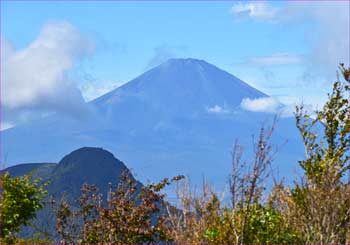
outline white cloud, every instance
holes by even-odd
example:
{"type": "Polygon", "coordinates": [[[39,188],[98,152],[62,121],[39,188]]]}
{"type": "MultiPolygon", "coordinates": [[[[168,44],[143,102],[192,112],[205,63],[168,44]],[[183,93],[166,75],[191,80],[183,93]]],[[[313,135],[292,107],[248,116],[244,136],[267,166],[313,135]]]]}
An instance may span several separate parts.
{"type": "Polygon", "coordinates": [[[247,62],[251,64],[258,65],[286,65],[297,64],[302,63],[303,60],[301,56],[288,54],[284,53],[277,53],[267,56],[258,56],[249,58],[247,62]]]}
{"type": "Polygon", "coordinates": [[[276,99],[272,97],[265,97],[261,98],[253,99],[248,98],[244,98],[241,102],[240,106],[245,110],[255,112],[263,112],[274,113],[278,111],[281,107],[282,106],[280,102],[276,99]]]}
{"type": "Polygon", "coordinates": [[[308,100],[295,96],[291,96],[283,96],[267,97],[254,99],[246,98],[242,100],[241,104],[241,108],[248,111],[257,112],[276,113],[282,117],[294,117],[294,113],[297,105],[303,104],[304,108],[313,116],[315,111],[320,109],[321,104],[315,103],[309,103],[311,102],[315,102],[315,98],[308,100]]]}
{"type": "Polygon", "coordinates": [[[216,113],[218,114],[229,113],[229,110],[225,109],[222,107],[218,105],[214,105],[214,106],[207,108],[207,111],[210,113],[216,113]]]}
{"type": "Polygon", "coordinates": [[[52,22],[44,25],[38,37],[24,49],[17,50],[7,41],[2,44],[1,69],[2,93],[1,102],[5,112],[4,116],[8,123],[17,123],[16,120],[23,119],[23,112],[30,117],[30,112],[36,114],[47,113],[48,111],[80,116],[85,110],[85,103],[78,88],[76,83],[70,79],[69,73],[79,61],[92,54],[94,49],[93,43],[79,32],[74,26],[67,22],[52,22]]]}
{"type": "Polygon", "coordinates": [[[257,20],[274,20],[276,16],[278,13],[279,9],[271,6],[266,2],[255,2],[245,3],[239,2],[235,4],[234,4],[231,10],[232,15],[237,19],[244,18],[251,18],[257,20]]]}

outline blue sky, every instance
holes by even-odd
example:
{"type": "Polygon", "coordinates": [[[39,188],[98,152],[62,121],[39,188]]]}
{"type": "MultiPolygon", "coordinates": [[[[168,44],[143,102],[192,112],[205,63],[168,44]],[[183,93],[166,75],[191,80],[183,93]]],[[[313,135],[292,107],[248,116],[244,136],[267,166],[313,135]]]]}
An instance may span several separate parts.
{"type": "MultiPolygon", "coordinates": [[[[231,73],[284,103],[290,105],[301,101],[314,106],[319,106],[325,99],[335,75],[337,63],[341,61],[349,65],[349,2],[345,1],[315,2],[280,2],[276,1],[242,2],[231,1],[162,2],[158,1],[150,2],[111,2],[74,1],[58,2],[19,2],[1,1],[1,23],[2,59],[21,53],[30,56],[33,44],[52,35],[57,28],[64,31],[69,44],[71,33],[75,37],[73,46],[65,48],[60,61],[58,57],[56,63],[67,65],[61,67],[62,72],[69,76],[69,84],[64,80],[65,87],[78,87],[85,100],[89,100],[132,79],[148,69],[170,58],[181,57],[189,57],[203,59],[231,73]],[[74,50],[87,46],[77,55],[74,50]]],[[[29,97],[27,101],[17,102],[9,92],[22,90],[21,77],[2,77],[4,94],[9,93],[6,112],[9,116],[8,122],[12,124],[27,117],[19,114],[29,111],[56,111],[55,105],[47,107],[37,106],[45,101],[36,99],[44,94],[45,98],[52,94],[53,83],[56,87],[61,82],[54,79],[46,95],[41,83],[40,91],[33,89],[35,81],[22,93],[29,97]]],[[[35,64],[40,64],[40,57],[47,57],[41,50],[35,64]]],[[[29,57],[26,63],[33,64],[29,57]]],[[[22,62],[17,71],[24,66],[22,62]]],[[[57,41],[67,42],[63,38],[57,41]]]]}

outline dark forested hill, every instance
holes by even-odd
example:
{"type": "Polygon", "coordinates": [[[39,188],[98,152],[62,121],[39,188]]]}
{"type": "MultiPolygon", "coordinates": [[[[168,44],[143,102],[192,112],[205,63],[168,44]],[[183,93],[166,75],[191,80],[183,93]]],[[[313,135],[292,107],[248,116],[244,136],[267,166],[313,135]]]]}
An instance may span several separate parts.
{"type": "MultiPolygon", "coordinates": [[[[49,182],[47,189],[50,197],[52,197],[56,200],[60,200],[64,192],[67,199],[74,205],[74,201],[80,196],[82,184],[96,185],[105,196],[109,187],[109,183],[118,183],[122,174],[128,174],[132,179],[133,176],[125,164],[113,156],[113,154],[101,148],[85,147],[74,151],[64,157],[58,164],[52,163],[38,163],[22,164],[10,167],[1,172],[8,171],[13,176],[20,176],[28,173],[32,173],[34,178],[42,178],[42,181],[49,182]]],[[[55,226],[55,216],[51,205],[47,204],[45,208],[38,212],[37,219],[33,222],[41,229],[53,233],[55,226]]],[[[21,232],[21,236],[32,236],[36,231],[28,227],[24,227],[21,232]]],[[[141,183],[137,182],[140,188],[141,183]]]]}

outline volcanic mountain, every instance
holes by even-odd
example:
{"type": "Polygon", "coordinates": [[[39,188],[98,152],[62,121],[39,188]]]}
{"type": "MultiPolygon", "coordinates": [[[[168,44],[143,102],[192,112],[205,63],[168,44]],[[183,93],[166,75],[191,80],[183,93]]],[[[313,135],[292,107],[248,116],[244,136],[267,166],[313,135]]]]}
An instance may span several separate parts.
{"type": "MultiPolygon", "coordinates": [[[[24,162],[55,162],[65,153],[84,146],[103,147],[127,162],[141,181],[151,180],[156,181],[164,177],[180,174],[187,175],[196,182],[205,176],[214,183],[224,184],[230,168],[230,153],[233,144],[237,138],[246,148],[248,159],[252,153],[251,149],[252,135],[257,135],[262,124],[268,125],[274,115],[270,113],[245,111],[241,106],[242,99],[255,99],[269,96],[250,86],[236,77],[202,60],[190,59],[171,59],[166,62],[148,71],[120,87],[88,103],[89,113],[77,120],[56,115],[50,116],[42,120],[17,126],[2,132],[2,161],[6,161],[8,166],[24,162]]],[[[281,175],[289,175],[295,167],[303,152],[299,145],[300,141],[293,118],[280,118],[272,143],[282,146],[276,158],[276,165],[280,170],[281,175]]]]}

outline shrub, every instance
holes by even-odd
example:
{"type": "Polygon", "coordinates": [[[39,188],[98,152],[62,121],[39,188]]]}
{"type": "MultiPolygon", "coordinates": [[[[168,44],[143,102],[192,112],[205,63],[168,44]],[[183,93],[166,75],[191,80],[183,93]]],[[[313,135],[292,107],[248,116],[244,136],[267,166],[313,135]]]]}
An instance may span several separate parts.
{"type": "Polygon", "coordinates": [[[45,188],[46,184],[39,184],[41,179],[32,179],[31,175],[27,175],[19,177],[15,177],[11,178],[9,173],[5,173],[0,175],[1,198],[0,209],[0,240],[6,243],[12,243],[16,242],[16,234],[22,225],[27,225],[31,219],[36,218],[36,212],[44,206],[42,201],[45,197],[47,193],[44,188],[45,188]]]}
{"type": "Polygon", "coordinates": [[[62,199],[57,212],[57,223],[56,227],[58,232],[62,237],[61,244],[72,243],[94,244],[101,243],[124,244],[135,244],[152,243],[160,241],[167,241],[164,231],[165,222],[163,209],[164,205],[164,195],[159,192],[167,185],[182,178],[182,176],[177,176],[170,180],[165,179],[157,184],[152,184],[141,187],[131,176],[124,174],[121,178],[120,182],[116,184],[115,189],[111,188],[106,201],[96,187],[85,185],[82,188],[82,194],[78,201],[78,207],[75,208],[62,199]]]}

